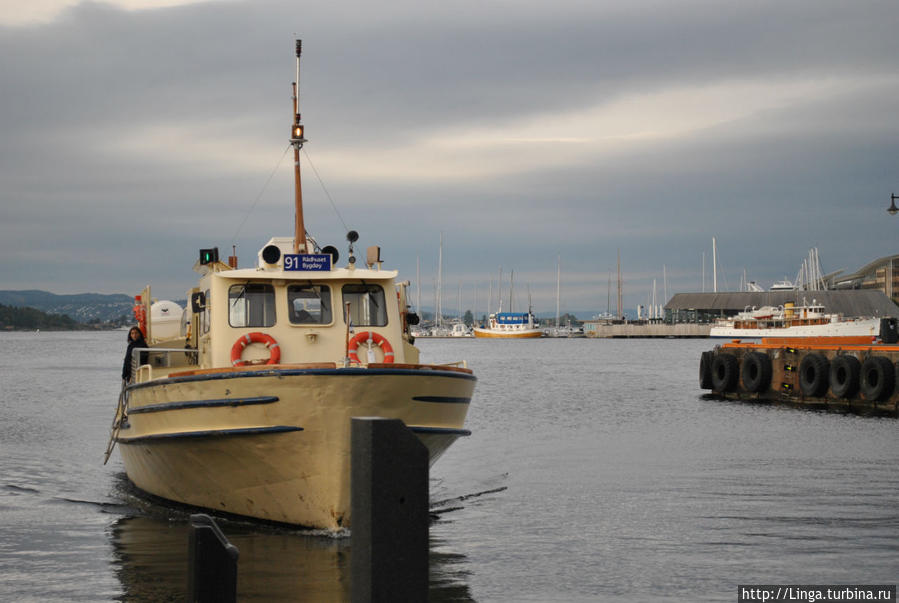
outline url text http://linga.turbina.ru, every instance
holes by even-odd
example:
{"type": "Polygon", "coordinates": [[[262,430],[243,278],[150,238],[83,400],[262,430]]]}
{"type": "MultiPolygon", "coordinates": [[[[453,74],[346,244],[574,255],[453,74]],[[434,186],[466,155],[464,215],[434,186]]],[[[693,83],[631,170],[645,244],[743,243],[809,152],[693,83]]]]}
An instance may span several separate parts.
{"type": "Polygon", "coordinates": [[[800,602],[811,603],[876,601],[882,603],[896,603],[897,585],[773,585],[755,584],[753,585],[738,585],[738,603],[751,603],[800,602]]]}

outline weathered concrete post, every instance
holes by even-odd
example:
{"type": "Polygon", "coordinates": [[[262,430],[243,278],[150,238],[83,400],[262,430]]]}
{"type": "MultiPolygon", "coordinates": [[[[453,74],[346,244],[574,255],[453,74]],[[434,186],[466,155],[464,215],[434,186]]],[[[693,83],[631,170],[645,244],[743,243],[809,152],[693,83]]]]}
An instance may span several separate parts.
{"type": "Polygon", "coordinates": [[[428,497],[429,457],[427,449],[401,420],[372,417],[352,418],[351,485],[351,601],[426,601],[428,597],[429,545],[429,516],[428,497]]]}
{"type": "Polygon", "coordinates": [[[195,514],[190,516],[189,551],[188,592],[189,601],[202,603],[211,602],[236,603],[238,549],[228,541],[212,518],[204,514],[195,514]]]}

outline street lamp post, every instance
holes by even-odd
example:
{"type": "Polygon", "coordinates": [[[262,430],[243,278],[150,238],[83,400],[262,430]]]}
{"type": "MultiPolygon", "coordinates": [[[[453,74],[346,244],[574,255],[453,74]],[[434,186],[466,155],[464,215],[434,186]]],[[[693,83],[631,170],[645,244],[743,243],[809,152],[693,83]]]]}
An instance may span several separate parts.
{"type": "Polygon", "coordinates": [[[899,195],[891,194],[891,204],[889,208],[887,208],[887,212],[892,215],[899,213],[899,209],[896,205],[896,200],[899,200],[899,195]]]}

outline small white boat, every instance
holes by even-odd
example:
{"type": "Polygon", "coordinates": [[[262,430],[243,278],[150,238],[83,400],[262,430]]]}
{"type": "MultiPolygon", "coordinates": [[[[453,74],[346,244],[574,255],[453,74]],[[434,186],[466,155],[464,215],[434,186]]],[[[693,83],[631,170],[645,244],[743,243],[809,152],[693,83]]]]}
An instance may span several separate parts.
{"type": "Polygon", "coordinates": [[[451,334],[452,337],[471,337],[473,334],[472,329],[463,323],[457,322],[453,324],[451,334]]]}
{"type": "Polygon", "coordinates": [[[561,325],[557,327],[549,327],[543,330],[545,336],[556,338],[571,338],[584,337],[585,335],[583,327],[579,327],[573,326],[569,323],[568,325],[561,325]]]}
{"type": "Polygon", "coordinates": [[[795,306],[792,302],[778,307],[768,306],[748,308],[731,318],[719,319],[710,330],[710,337],[748,339],[787,337],[874,337],[879,336],[880,326],[880,318],[863,318],[847,319],[840,315],[826,313],[823,305],[814,302],[810,304],[795,306]]]}
{"type": "Polygon", "coordinates": [[[769,291],[786,291],[795,290],[796,286],[790,281],[786,279],[779,281],[772,284],[769,291]]]}
{"type": "MultiPolygon", "coordinates": [[[[362,416],[400,419],[427,446],[431,464],[458,438],[471,433],[463,427],[476,379],[464,362],[423,366],[409,332],[418,319],[408,308],[406,286],[394,271],[381,269],[380,248],[369,247],[364,265],[357,264],[352,247],[359,235],[348,232],[349,259],[341,266],[336,247],[320,247],[306,232],[303,222],[299,153],[305,140],[294,86],[294,121],[290,143],[294,146],[296,197],[294,237],[273,237],[260,249],[255,266],[239,269],[236,256],[220,263],[217,248],[201,250],[195,269],[200,275],[197,286],[189,291],[184,323],[171,305],[152,306],[149,286],[137,299],[135,313],[150,348],[135,350],[131,382],[123,385],[106,459],[117,443],[128,477],[137,487],[153,495],[181,503],[259,519],[327,529],[350,527],[350,418],[362,416]]],[[[297,40],[297,69],[299,73],[300,44],[297,40]]]]}

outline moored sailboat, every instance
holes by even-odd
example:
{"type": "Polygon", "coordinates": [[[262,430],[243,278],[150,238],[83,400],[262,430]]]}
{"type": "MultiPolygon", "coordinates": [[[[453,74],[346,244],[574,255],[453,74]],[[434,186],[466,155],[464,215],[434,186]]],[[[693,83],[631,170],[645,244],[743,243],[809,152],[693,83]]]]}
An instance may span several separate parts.
{"type": "MultiPolygon", "coordinates": [[[[458,437],[470,434],[463,426],[477,378],[463,363],[422,365],[408,329],[419,320],[408,308],[406,286],[395,271],[383,270],[379,247],[368,248],[364,266],[357,265],[353,247],[359,236],[350,230],[348,262],[341,267],[337,248],[320,246],[306,232],[303,220],[299,152],[306,140],[298,109],[298,84],[293,85],[294,120],[291,137],[295,160],[296,216],[294,237],[273,237],[259,252],[255,267],[239,269],[235,258],[220,262],[217,249],[203,249],[194,267],[200,274],[198,285],[188,292],[187,331],[170,338],[154,338],[149,286],[139,297],[135,313],[150,348],[135,351],[132,381],[123,385],[106,459],[117,443],[129,479],[141,490],[172,501],[260,519],[328,529],[350,526],[350,425],[352,416],[399,418],[427,446],[432,464],[458,437]]],[[[298,82],[301,43],[296,46],[298,82]]]]}

